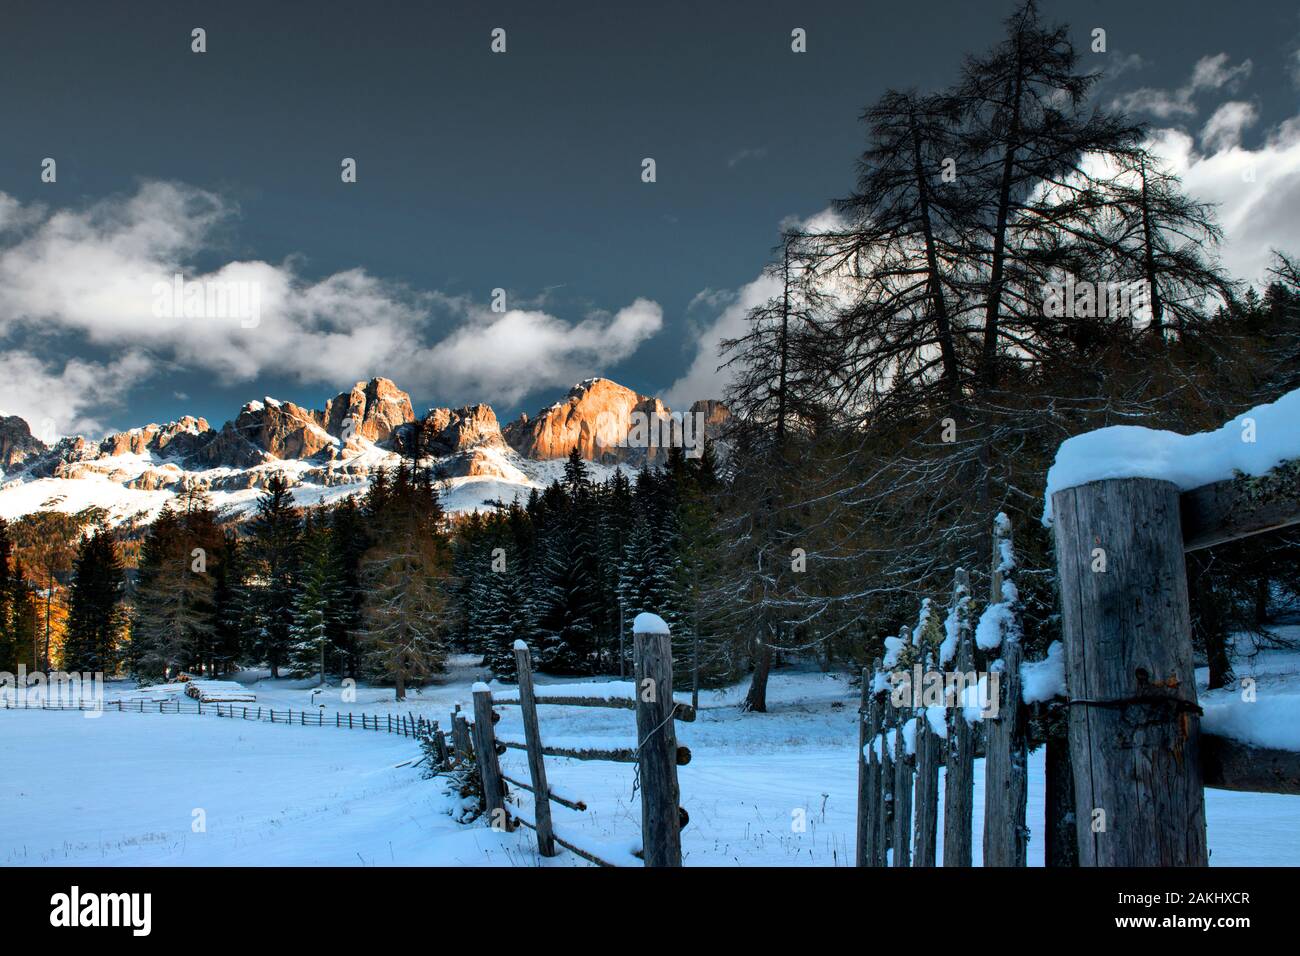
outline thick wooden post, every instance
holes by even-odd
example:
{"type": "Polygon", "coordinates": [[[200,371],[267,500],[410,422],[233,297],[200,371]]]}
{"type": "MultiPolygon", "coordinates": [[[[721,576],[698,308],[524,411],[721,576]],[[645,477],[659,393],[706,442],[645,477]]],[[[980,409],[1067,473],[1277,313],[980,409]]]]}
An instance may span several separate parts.
{"type": "Polygon", "coordinates": [[[1068,728],[1068,709],[1053,702],[1042,705],[1043,718],[1042,722],[1046,729],[1045,756],[1045,865],[1049,867],[1078,867],[1078,854],[1077,817],[1074,802],[1074,783],[1069,751],[1068,728]]]}
{"type": "MultiPolygon", "coordinates": [[[[912,865],[916,867],[935,867],[937,862],[937,839],[939,760],[942,740],[931,727],[927,710],[922,700],[922,705],[916,708],[916,767],[914,845],[912,865]]],[[[922,665],[927,671],[933,669],[935,661],[926,647],[922,665]]],[[[920,695],[923,688],[915,687],[914,693],[920,695]]]]}
{"type": "Polygon", "coordinates": [[[879,797],[878,771],[879,765],[874,753],[875,738],[879,732],[879,714],[872,688],[874,673],[873,669],[863,668],[859,714],[858,783],[856,844],[856,865],[862,867],[875,865],[875,853],[874,840],[879,797]]]}
{"type": "Polygon", "coordinates": [[[472,757],[473,752],[468,724],[463,712],[458,709],[451,713],[453,732],[453,744],[455,751],[456,767],[464,767],[472,757]]]}
{"type": "Polygon", "coordinates": [[[1170,482],[1129,477],[1099,481],[1055,492],[1052,501],[1066,659],[1070,754],[1073,771],[1080,866],[1203,866],[1208,864],[1199,725],[1178,488],[1170,482]]]}
{"type": "Polygon", "coordinates": [[[881,756],[880,779],[880,812],[877,824],[877,849],[878,865],[883,867],[889,865],[888,851],[893,841],[894,792],[894,767],[891,750],[888,745],[888,730],[892,727],[897,728],[898,711],[884,699],[882,705],[881,735],[879,742],[881,756]]]}
{"type": "Polygon", "coordinates": [[[496,751],[491,690],[481,682],[473,686],[474,712],[473,730],[475,735],[477,763],[483,787],[484,807],[492,827],[509,829],[508,818],[505,814],[504,787],[496,751]]]}
{"type": "MultiPolygon", "coordinates": [[[[907,754],[905,728],[914,710],[909,706],[896,708],[894,760],[893,849],[893,867],[910,867],[912,819],[913,775],[914,759],[907,754]]],[[[904,653],[912,644],[910,628],[903,626],[899,636],[904,644],[904,653]]]]}
{"type": "Polygon", "coordinates": [[[945,867],[968,867],[972,865],[973,789],[973,774],[975,751],[974,729],[966,719],[957,687],[966,685],[966,678],[974,678],[974,653],[970,612],[970,585],[968,571],[959,567],[955,573],[950,619],[955,632],[956,644],[953,661],[941,663],[963,676],[961,683],[954,687],[952,697],[948,699],[945,786],[944,835],[942,861],[945,867]]]}
{"type": "Polygon", "coordinates": [[[858,866],[881,866],[884,849],[882,844],[884,811],[881,786],[882,756],[879,750],[885,703],[883,694],[874,689],[875,676],[881,671],[881,660],[877,657],[872,668],[863,672],[863,698],[866,709],[861,737],[865,754],[865,765],[861,769],[865,774],[865,781],[860,777],[859,798],[858,866]]]}
{"type": "MultiPolygon", "coordinates": [[[[1027,764],[1026,711],[1022,701],[1020,668],[1023,657],[1018,622],[1015,626],[1004,629],[1000,650],[998,716],[986,721],[987,729],[985,772],[986,780],[983,862],[985,866],[1026,866],[1028,831],[1026,823],[1027,795],[1027,764]]],[[[1008,602],[1004,582],[1010,580],[1013,563],[1008,559],[1011,552],[1011,526],[1005,515],[998,515],[994,530],[990,604],[1010,604],[1011,614],[1018,614],[1013,602],[1008,602]]]]}
{"type": "Polygon", "coordinates": [[[677,747],[673,714],[671,641],[668,626],[655,614],[639,614],[634,622],[634,670],[639,771],[642,810],[643,856],[646,866],[664,867],[681,865],[679,793],[677,774],[677,747]]]}
{"type": "Polygon", "coordinates": [[[514,655],[517,669],[520,705],[524,727],[530,776],[534,797],[534,813],[539,853],[543,856],[550,857],[556,855],[547,778],[545,769],[532,676],[530,650],[522,640],[514,643],[514,655]]]}

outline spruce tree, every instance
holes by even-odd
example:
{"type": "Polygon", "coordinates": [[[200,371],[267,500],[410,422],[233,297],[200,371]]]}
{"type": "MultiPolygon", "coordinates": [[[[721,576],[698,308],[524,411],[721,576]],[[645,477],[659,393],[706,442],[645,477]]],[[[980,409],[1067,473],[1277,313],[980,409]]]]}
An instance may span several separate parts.
{"type": "Polygon", "coordinates": [[[290,663],[293,673],[300,676],[316,674],[321,685],[325,686],[327,659],[335,609],[340,607],[340,581],[330,529],[323,519],[306,523],[297,581],[293,622],[291,630],[290,663]]]}
{"type": "Polygon", "coordinates": [[[277,473],[271,477],[265,491],[258,501],[256,513],[249,525],[250,578],[257,629],[253,636],[255,652],[270,665],[272,677],[279,677],[279,667],[288,661],[294,617],[294,600],[297,587],[296,577],[301,537],[301,516],[294,504],[287,480],[277,473]]]}
{"type": "Polygon", "coordinates": [[[68,625],[63,650],[63,670],[113,675],[119,667],[124,614],[121,602],[124,590],[124,571],[115,540],[106,528],[98,528],[80,542],[74,564],[69,603],[68,625]]]}
{"type": "Polygon", "coordinates": [[[368,672],[381,680],[394,683],[396,700],[405,700],[407,686],[422,683],[445,666],[446,597],[451,569],[451,549],[442,526],[444,517],[430,473],[401,463],[390,481],[385,479],[377,495],[373,483],[365,504],[366,513],[375,530],[375,542],[362,559],[362,578],[365,589],[362,629],[359,636],[368,672]]]}

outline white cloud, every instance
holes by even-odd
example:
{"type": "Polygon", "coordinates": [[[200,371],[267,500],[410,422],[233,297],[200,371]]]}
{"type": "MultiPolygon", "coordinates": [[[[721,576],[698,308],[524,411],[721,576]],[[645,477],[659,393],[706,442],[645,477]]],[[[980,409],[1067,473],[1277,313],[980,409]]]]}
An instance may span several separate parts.
{"type": "Polygon", "coordinates": [[[1236,140],[1210,137],[1209,149],[1198,151],[1192,137],[1181,130],[1168,129],[1155,132],[1152,147],[1163,157],[1193,197],[1217,205],[1217,216],[1226,236],[1219,251],[1224,265],[1231,276],[1256,283],[1265,281],[1272,249],[1300,253],[1300,115],[1269,131],[1258,149],[1243,149],[1236,140]]]}
{"type": "Polygon", "coordinates": [[[461,297],[414,290],[356,268],[317,279],[303,276],[299,262],[230,261],[202,275],[191,267],[199,253],[212,253],[238,210],[220,195],[177,183],[146,182],[132,196],[107,198],[85,209],[50,211],[0,195],[0,336],[23,330],[74,333],[90,345],[108,349],[145,349],[190,370],[230,383],[250,380],[267,372],[338,388],[372,375],[389,376],[404,386],[451,400],[512,400],[533,389],[572,383],[627,357],[663,324],[658,305],[640,299],[611,317],[597,312],[572,323],[544,312],[491,313],[461,297]],[[155,313],[155,289],[180,272],[188,282],[245,283],[257,289],[261,320],[244,328],[238,318],[198,318],[155,313]]]}
{"type": "MultiPolygon", "coordinates": [[[[701,333],[694,356],[686,372],[665,391],[662,399],[673,409],[687,409],[694,400],[723,397],[729,377],[726,371],[718,368],[723,359],[719,352],[723,340],[740,338],[749,327],[746,317],[749,312],[780,292],[781,284],[775,276],[761,275],[743,286],[729,297],[730,301],[701,333]]],[[[707,298],[710,305],[717,305],[719,297],[715,292],[707,298]]]]}
{"type": "Polygon", "coordinates": [[[727,164],[729,168],[734,168],[739,164],[748,160],[760,160],[766,157],[767,153],[767,147],[747,147],[739,150],[728,159],[727,164]]]}
{"type": "Polygon", "coordinates": [[[663,313],[659,304],[640,298],[611,317],[596,315],[570,325],[542,311],[513,310],[499,314],[484,310],[419,359],[433,364],[441,377],[464,395],[494,395],[507,402],[515,402],[536,387],[570,385],[593,374],[593,369],[608,367],[630,356],[642,342],[662,329],[663,313]]]}
{"type": "Polygon", "coordinates": [[[1258,118],[1257,110],[1251,103],[1240,101],[1230,101],[1218,106],[1202,129],[1201,138],[1203,147],[1212,152],[1218,152],[1240,146],[1242,133],[1245,128],[1254,124],[1258,118]]]}
{"type": "Polygon", "coordinates": [[[1145,87],[1121,95],[1115,101],[1115,105],[1124,111],[1150,114],[1162,119],[1180,116],[1195,116],[1198,110],[1194,100],[1197,94],[1226,88],[1233,88],[1250,74],[1253,67],[1252,61],[1248,59],[1235,66],[1229,65],[1229,56],[1226,52],[1202,57],[1195,65],[1188,82],[1174,90],[1145,87]]]}
{"type": "MultiPolygon", "coordinates": [[[[686,371],[663,394],[663,399],[671,408],[686,409],[695,400],[723,398],[731,373],[718,367],[724,360],[719,351],[722,341],[740,338],[748,329],[747,314],[781,292],[781,283],[777,277],[761,273],[755,279],[732,292],[709,289],[703,290],[692,299],[691,308],[717,313],[700,331],[693,358],[686,371]]],[[[811,233],[834,231],[843,228],[844,222],[828,208],[808,217],[788,216],[780,222],[781,231],[796,230],[811,233]]]]}
{"type": "Polygon", "coordinates": [[[25,350],[0,352],[0,414],[22,416],[37,437],[48,443],[65,434],[101,435],[107,429],[96,415],[121,403],[130,389],[140,383],[150,372],[152,361],[142,353],[131,351],[106,364],[69,359],[60,370],[25,350]]]}

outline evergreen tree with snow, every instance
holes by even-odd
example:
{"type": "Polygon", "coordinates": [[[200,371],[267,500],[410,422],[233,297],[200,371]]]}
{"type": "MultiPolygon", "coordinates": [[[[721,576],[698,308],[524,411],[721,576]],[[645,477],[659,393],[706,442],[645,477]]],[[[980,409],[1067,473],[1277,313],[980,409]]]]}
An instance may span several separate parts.
{"type": "Polygon", "coordinates": [[[301,541],[301,515],[294,505],[287,479],[276,473],[269,480],[266,488],[258,501],[255,515],[249,524],[249,543],[251,602],[257,629],[253,636],[254,650],[259,657],[270,665],[272,677],[279,677],[279,667],[288,661],[294,617],[294,603],[297,586],[297,566],[301,541]]]}
{"type": "Polygon", "coordinates": [[[325,686],[327,661],[334,612],[340,605],[340,581],[330,529],[324,517],[305,522],[290,638],[290,665],[295,675],[317,674],[321,686],[325,686]]]}
{"type": "Polygon", "coordinates": [[[122,603],[125,582],[122,562],[113,535],[102,526],[81,540],[74,563],[69,602],[68,624],[63,649],[62,669],[69,671],[114,674],[119,666],[124,618],[122,603]]]}
{"type": "Polygon", "coordinates": [[[216,631],[213,597],[215,578],[207,572],[204,553],[197,554],[191,527],[208,527],[193,520],[203,504],[187,501],[185,514],[177,514],[168,504],[149,527],[141,548],[128,663],[131,673],[142,683],[155,683],[200,665],[216,631]]]}

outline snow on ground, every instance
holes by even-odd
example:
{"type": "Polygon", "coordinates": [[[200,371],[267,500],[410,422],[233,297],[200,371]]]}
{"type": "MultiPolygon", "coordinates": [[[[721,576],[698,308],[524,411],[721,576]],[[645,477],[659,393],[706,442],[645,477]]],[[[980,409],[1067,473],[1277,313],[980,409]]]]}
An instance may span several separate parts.
{"type": "MultiPolygon", "coordinates": [[[[1264,747],[1300,751],[1300,651],[1272,650],[1255,653],[1249,634],[1234,635],[1237,651],[1233,665],[1236,683],[1208,692],[1208,668],[1197,669],[1198,697],[1205,713],[1201,726],[1207,731],[1264,747]]],[[[1278,637],[1300,646],[1300,624],[1273,628],[1278,637]]]]}
{"type": "MultiPolygon", "coordinates": [[[[480,824],[460,826],[449,815],[457,805],[440,780],[423,780],[417,767],[396,765],[420,755],[413,740],[381,733],[227,720],[208,716],[113,713],[91,719],[80,713],[1,711],[0,733],[0,864],[208,865],[587,865],[571,853],[541,862],[530,830],[503,835],[480,824]],[[191,832],[192,811],[207,811],[207,832],[191,832]]],[[[693,761],[679,770],[683,804],[691,818],[682,840],[687,865],[853,865],[858,690],[842,675],[779,670],[771,678],[768,714],[741,714],[744,685],[702,695],[698,721],[677,723],[679,741],[692,749],[693,761]]],[[[1218,865],[1300,865],[1300,797],[1207,790],[1206,797],[1211,863],[1218,865]]],[[[556,829],[586,846],[624,850],[640,842],[634,765],[547,758],[549,782],[559,791],[587,801],[585,814],[553,805],[556,829]]],[[[357,702],[344,703],[335,687],[326,692],[325,712],[415,713],[443,721],[456,700],[469,705],[471,684],[485,676],[472,657],[459,655],[442,681],[397,705],[389,688],[357,687],[357,702]]],[[[634,733],[634,714],[626,710],[551,705],[540,708],[543,739],[579,738],[594,746],[625,744],[634,733]]],[[[310,708],[311,681],[271,680],[249,671],[237,678],[256,693],[261,706],[310,708]]],[[[1294,654],[1264,653],[1251,665],[1260,675],[1260,700],[1300,682],[1300,662],[1294,654]]],[[[1041,749],[1029,761],[1030,864],[1043,864],[1043,758],[1041,749]]],[[[518,707],[501,706],[500,736],[523,737],[518,707]]],[[[500,760],[506,774],[527,780],[526,754],[510,749],[500,760]]],[[[983,761],[976,762],[975,815],[983,818],[983,761]]],[[[540,675],[539,686],[573,684],[573,677],[540,675]]],[[[130,688],[109,686],[109,698],[130,688]]]]}
{"type": "Polygon", "coordinates": [[[1171,481],[1183,490],[1234,477],[1236,473],[1254,476],[1264,475],[1286,459],[1300,458],[1300,389],[1284,395],[1276,402],[1255,407],[1232,419],[1216,430],[1186,435],[1136,426],[1110,426],[1075,436],[1062,443],[1047,476],[1043,525],[1051,525],[1052,495],[1059,490],[1103,479],[1134,477],[1156,478],[1171,481]]]}

